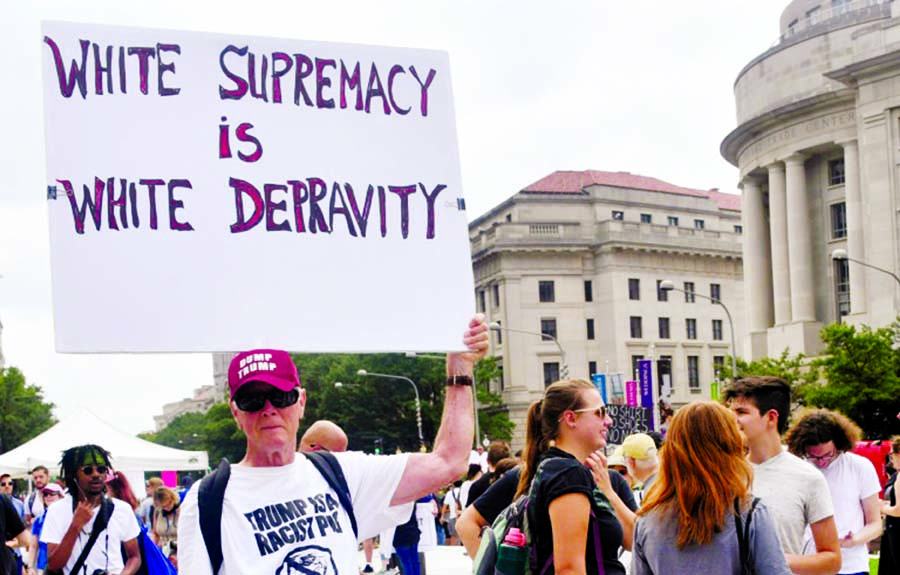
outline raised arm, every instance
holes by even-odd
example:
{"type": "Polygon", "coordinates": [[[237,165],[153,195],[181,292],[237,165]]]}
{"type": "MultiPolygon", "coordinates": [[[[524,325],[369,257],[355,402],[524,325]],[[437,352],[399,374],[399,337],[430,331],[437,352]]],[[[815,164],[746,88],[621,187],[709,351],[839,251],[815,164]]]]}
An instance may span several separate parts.
{"type": "MultiPolygon", "coordinates": [[[[441,424],[431,453],[410,455],[400,482],[391,501],[392,506],[413,501],[460,477],[466,470],[474,432],[473,403],[473,388],[466,385],[447,385],[441,424]]],[[[446,362],[448,379],[457,376],[473,377],[475,363],[485,356],[488,346],[488,328],[483,314],[477,314],[470,322],[463,340],[469,351],[448,354],[446,362]]]]}

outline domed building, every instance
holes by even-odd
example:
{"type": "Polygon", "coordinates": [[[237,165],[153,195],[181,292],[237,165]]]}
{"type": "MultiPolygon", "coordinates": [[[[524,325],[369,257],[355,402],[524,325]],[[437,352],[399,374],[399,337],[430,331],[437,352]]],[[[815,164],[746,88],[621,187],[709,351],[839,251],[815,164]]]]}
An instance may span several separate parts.
{"type": "Polygon", "coordinates": [[[721,143],[722,156],[740,169],[744,230],[743,265],[748,332],[743,353],[748,357],[778,356],[786,347],[793,353],[817,354],[820,349],[819,331],[823,325],[840,321],[877,327],[889,324],[898,314],[898,282],[889,275],[898,269],[900,182],[900,3],[882,0],[794,0],[781,15],[779,41],[743,67],[734,84],[738,125],[721,143]],[[863,262],[891,273],[885,273],[855,262],[863,262]]]}

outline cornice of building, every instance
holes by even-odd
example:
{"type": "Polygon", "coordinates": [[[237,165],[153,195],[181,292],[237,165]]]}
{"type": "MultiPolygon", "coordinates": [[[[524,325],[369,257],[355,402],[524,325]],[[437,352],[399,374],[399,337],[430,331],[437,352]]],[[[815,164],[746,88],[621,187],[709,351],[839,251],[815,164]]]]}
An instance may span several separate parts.
{"type": "Polygon", "coordinates": [[[724,159],[736,167],[740,167],[738,163],[738,158],[746,147],[752,145],[757,139],[773,129],[799,119],[808,114],[813,110],[823,113],[830,109],[837,110],[844,107],[855,105],[855,90],[847,89],[822,93],[771,109],[740,125],[727,135],[720,145],[720,153],[724,159]]]}

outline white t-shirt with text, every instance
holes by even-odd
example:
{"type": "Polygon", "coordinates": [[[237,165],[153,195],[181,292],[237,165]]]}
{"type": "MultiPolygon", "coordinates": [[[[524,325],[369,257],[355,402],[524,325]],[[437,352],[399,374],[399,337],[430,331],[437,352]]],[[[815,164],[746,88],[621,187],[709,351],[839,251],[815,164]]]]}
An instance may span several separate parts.
{"type": "MultiPolygon", "coordinates": [[[[387,527],[405,522],[410,516],[414,502],[394,507],[389,506],[406,466],[408,455],[374,456],[357,452],[335,453],[347,481],[358,526],[359,540],[354,535],[350,521],[336,494],[308,459],[298,454],[292,464],[276,467],[250,467],[233,464],[224,497],[221,521],[223,564],[220,575],[256,574],[290,574],[353,575],[358,574],[358,541],[372,537],[387,527]]],[[[197,499],[199,481],[188,493],[181,508],[178,548],[179,571],[193,575],[211,575],[211,565],[200,529],[197,499]]]]}
{"type": "MultiPolygon", "coordinates": [[[[121,547],[122,543],[136,538],[140,533],[139,524],[130,506],[122,500],[110,499],[115,505],[106,529],[100,533],[89,553],[81,573],[91,574],[97,569],[106,569],[110,574],[118,575],[124,567],[121,547]]],[[[40,540],[48,544],[60,544],[74,518],[72,496],[67,494],[62,500],[48,508],[40,540]]],[[[93,512],[93,518],[81,529],[63,572],[69,574],[89,539],[95,521],[101,508],[99,505],[93,512]]]]}

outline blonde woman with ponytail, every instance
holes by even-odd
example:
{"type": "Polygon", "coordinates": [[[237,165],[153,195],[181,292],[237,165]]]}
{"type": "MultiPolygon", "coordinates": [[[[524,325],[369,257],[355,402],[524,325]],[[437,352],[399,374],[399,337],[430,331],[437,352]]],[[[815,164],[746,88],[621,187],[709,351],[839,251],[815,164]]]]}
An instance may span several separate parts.
{"type": "MultiPolygon", "coordinates": [[[[605,459],[598,451],[606,446],[606,433],[612,422],[599,393],[591,383],[581,380],[567,380],[554,383],[546,389],[544,398],[531,404],[527,418],[526,441],[517,495],[530,492],[532,497],[528,515],[537,555],[536,574],[581,575],[591,574],[624,575],[626,570],[616,557],[626,535],[615,511],[620,506],[631,514],[612,489],[605,459]]],[[[630,548],[630,528],[628,534],[630,548]]]]}

